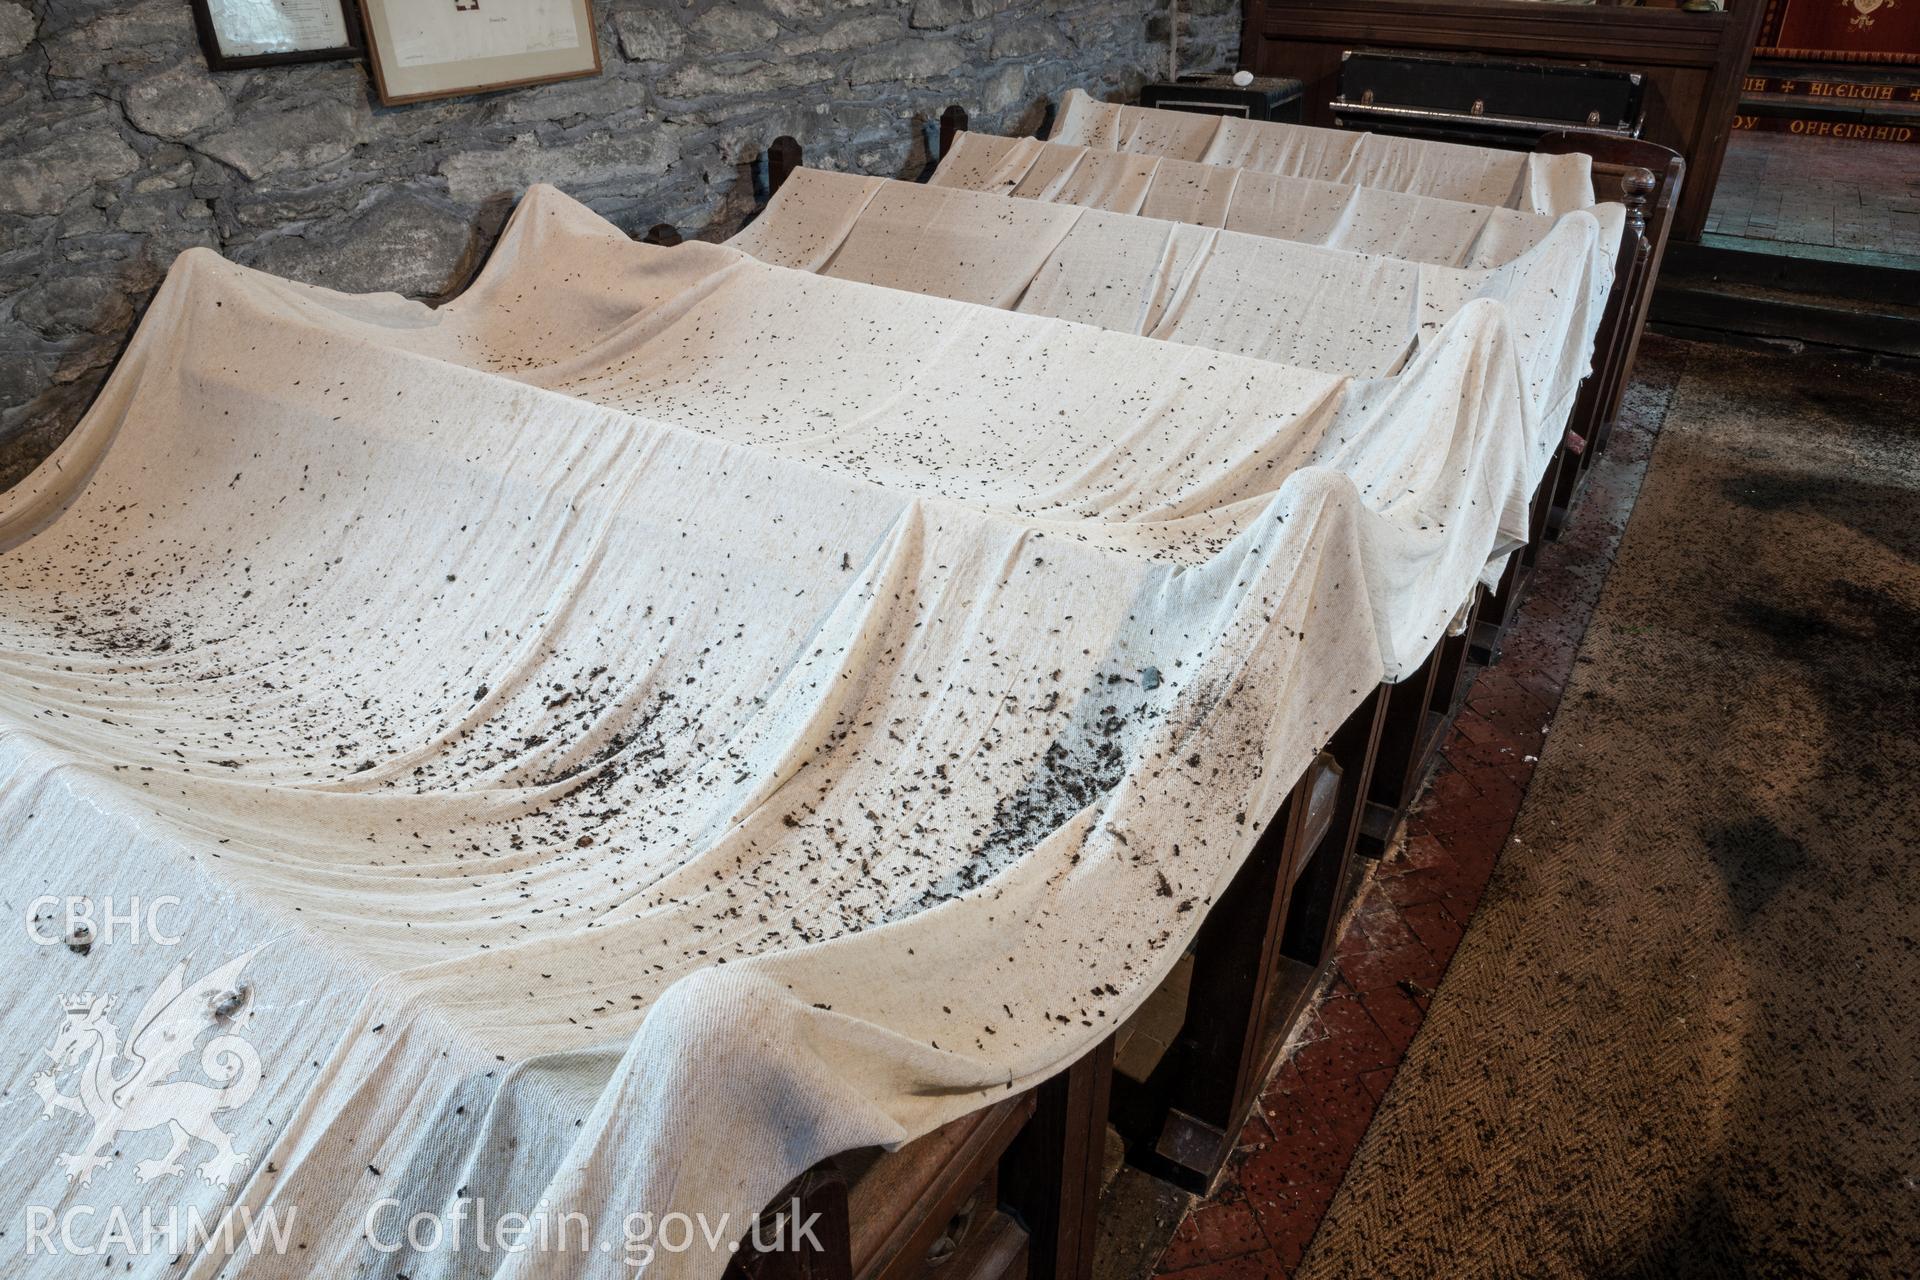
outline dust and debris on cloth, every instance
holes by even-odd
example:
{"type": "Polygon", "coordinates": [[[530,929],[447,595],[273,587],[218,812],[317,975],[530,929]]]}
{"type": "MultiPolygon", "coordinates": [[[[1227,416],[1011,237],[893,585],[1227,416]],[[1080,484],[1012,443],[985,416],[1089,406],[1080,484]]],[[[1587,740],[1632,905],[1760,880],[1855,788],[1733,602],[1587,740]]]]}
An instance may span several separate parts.
{"type": "Polygon", "coordinates": [[[1553,215],[1468,199],[1450,199],[1348,181],[1185,160],[1162,154],[1141,154],[961,131],[928,181],[934,188],[963,189],[1175,221],[1449,267],[1484,268],[1504,265],[1539,243],[1565,214],[1585,210],[1600,220],[1608,253],[1618,246],[1626,212],[1617,201],[1588,206],[1577,202],[1553,215]]]}
{"type": "Polygon", "coordinates": [[[1049,142],[1142,157],[1162,157],[1223,167],[1352,184],[1406,194],[1509,208],[1554,216],[1595,204],[1589,154],[1550,155],[1383,134],[1105,103],[1077,88],[1064,94],[1049,142]]]}
{"type": "MultiPolygon", "coordinates": [[[[625,1252],[386,1250],[369,1226],[483,1201],[498,1213],[580,1214],[592,1242],[616,1242],[634,1213],[724,1221],[721,1249],[654,1253],[647,1275],[715,1276],[759,1207],[814,1161],[856,1146],[901,1142],[1058,1071],[1108,1035],[1164,976],[1302,768],[1380,679],[1415,665],[1512,532],[1529,440],[1512,323],[1494,302],[1471,300],[1391,378],[1364,380],[773,266],[725,246],[637,247],[544,188],[526,200],[477,286],[445,309],[289,284],[196,250],[182,255],[88,418],[46,464],[0,500],[0,837],[18,892],[116,902],[172,898],[175,946],[45,946],[10,930],[6,1089],[40,1105],[35,1156],[8,1162],[9,1203],[283,1215],[285,1248],[192,1249],[171,1275],[272,1277],[402,1270],[412,1278],[632,1275],[625,1252]],[[189,1062],[211,1080],[145,1109],[116,1104],[189,1062]]],[[[70,1257],[29,1253],[22,1275],[65,1276],[70,1257]]]]}
{"type": "Polygon", "coordinates": [[[1613,278],[1612,257],[1618,242],[1594,211],[1580,210],[1547,220],[1538,240],[1498,266],[1463,269],[1164,219],[802,168],[793,173],[762,214],[728,244],[769,263],[915,292],[994,306],[1366,380],[1404,372],[1421,344],[1442,343],[1450,325],[1464,329],[1482,321],[1459,313],[1477,299],[1495,302],[1511,327],[1517,367],[1501,374],[1523,383],[1536,480],[1564,431],[1613,278]]]}
{"type": "Polygon", "coordinates": [[[705,432],[906,493],[943,495],[1041,525],[1058,536],[1189,563],[1219,553],[1284,477],[1308,466],[1341,471],[1372,506],[1397,518],[1365,529],[1370,582],[1387,671],[1396,678],[1422,661],[1466,597],[1470,561],[1497,578],[1485,557],[1525,542],[1528,498],[1552,442],[1539,431],[1523,365],[1526,350],[1509,310],[1493,297],[1468,299],[1393,377],[1356,378],[775,267],[725,245],[687,244],[669,250],[637,243],[553,188],[535,187],[522,202],[488,268],[462,298],[438,311],[404,305],[378,316],[363,304],[352,315],[378,340],[705,432]]]}

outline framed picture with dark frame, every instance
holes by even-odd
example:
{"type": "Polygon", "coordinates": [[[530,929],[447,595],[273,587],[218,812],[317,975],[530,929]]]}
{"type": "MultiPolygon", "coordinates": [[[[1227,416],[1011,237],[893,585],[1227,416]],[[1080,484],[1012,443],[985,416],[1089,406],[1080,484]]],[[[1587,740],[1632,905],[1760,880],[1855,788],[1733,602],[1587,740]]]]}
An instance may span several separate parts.
{"type": "Polygon", "coordinates": [[[209,70],[217,71],[358,57],[364,50],[356,0],[190,0],[194,19],[209,70]]]}
{"type": "Polygon", "coordinates": [[[600,52],[590,0],[359,0],[367,50],[383,105],[391,105],[596,75],[601,71],[600,52]]]}

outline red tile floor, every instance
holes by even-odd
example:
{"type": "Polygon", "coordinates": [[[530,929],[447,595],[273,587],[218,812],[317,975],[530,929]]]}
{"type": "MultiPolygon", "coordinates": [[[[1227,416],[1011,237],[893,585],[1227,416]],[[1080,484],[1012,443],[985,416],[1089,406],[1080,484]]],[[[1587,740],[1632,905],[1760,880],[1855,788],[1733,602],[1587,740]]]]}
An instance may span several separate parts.
{"type": "Polygon", "coordinates": [[[1161,1257],[1156,1273],[1191,1280],[1287,1276],[1301,1259],[1448,966],[1513,825],[1631,509],[1682,358],[1680,345],[1647,338],[1633,385],[1606,454],[1597,462],[1565,536],[1546,548],[1498,664],[1478,671],[1428,790],[1409,821],[1405,843],[1383,860],[1363,887],[1336,948],[1336,962],[1291,1056],[1279,1067],[1214,1196],[1191,1209],[1161,1257]]]}

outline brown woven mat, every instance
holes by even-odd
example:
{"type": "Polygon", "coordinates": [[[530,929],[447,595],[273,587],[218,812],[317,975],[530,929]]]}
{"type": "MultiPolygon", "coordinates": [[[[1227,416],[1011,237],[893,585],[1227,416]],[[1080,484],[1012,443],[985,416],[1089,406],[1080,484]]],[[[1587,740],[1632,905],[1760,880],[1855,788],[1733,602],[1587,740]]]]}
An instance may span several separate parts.
{"type": "Polygon", "coordinates": [[[1304,1277],[1625,1276],[1917,1276],[1920,1260],[1920,380],[1817,361],[1692,347],[1626,536],[1514,833],[1460,950],[1298,1274],[1304,1277]]]}

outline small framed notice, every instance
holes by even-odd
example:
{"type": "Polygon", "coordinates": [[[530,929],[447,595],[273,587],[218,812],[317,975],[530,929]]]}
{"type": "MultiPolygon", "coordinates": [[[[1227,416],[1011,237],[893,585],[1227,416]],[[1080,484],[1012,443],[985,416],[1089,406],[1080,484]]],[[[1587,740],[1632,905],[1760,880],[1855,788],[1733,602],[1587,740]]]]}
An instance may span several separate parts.
{"type": "Polygon", "coordinates": [[[382,102],[388,105],[594,75],[601,71],[600,54],[589,0],[360,0],[369,53],[382,102]]]}
{"type": "Polygon", "coordinates": [[[209,70],[230,70],[261,66],[354,57],[363,51],[355,0],[191,0],[194,18],[209,70]]]}

